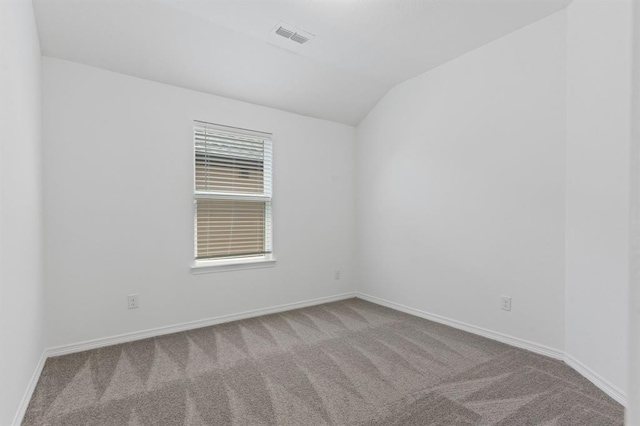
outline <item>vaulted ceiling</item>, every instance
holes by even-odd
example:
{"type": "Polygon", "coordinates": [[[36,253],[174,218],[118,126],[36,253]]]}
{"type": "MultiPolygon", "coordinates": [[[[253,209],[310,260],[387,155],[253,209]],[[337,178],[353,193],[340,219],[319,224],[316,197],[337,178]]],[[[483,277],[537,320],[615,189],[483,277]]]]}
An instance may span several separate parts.
{"type": "Polygon", "coordinates": [[[356,125],[391,87],[524,26],[566,7],[571,0],[252,0],[130,0],[110,1],[80,0],[35,0],[35,9],[43,55],[70,60],[133,76],[352,125],[356,125]],[[282,22],[316,36],[310,41],[301,45],[272,32],[282,22]]]}

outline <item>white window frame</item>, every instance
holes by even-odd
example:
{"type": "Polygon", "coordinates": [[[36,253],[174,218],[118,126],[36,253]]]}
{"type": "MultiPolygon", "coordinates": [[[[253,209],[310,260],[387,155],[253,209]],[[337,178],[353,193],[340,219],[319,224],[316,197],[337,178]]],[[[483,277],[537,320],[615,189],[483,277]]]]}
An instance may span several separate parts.
{"type": "MultiPolygon", "coordinates": [[[[194,120],[194,130],[192,142],[193,156],[192,164],[193,170],[193,180],[192,184],[193,192],[193,243],[194,250],[191,270],[192,274],[200,274],[236,270],[262,268],[275,266],[276,262],[273,247],[273,194],[268,196],[227,192],[223,191],[205,192],[196,190],[196,170],[195,127],[199,125],[220,129],[227,132],[253,136],[264,137],[271,145],[271,156],[273,156],[272,139],[272,134],[236,127],[194,120]],[[271,207],[267,213],[270,225],[265,231],[265,241],[268,237],[271,248],[271,253],[253,256],[222,257],[218,259],[197,259],[197,214],[196,203],[198,199],[208,199],[229,199],[250,201],[252,200],[269,201],[271,207]]],[[[272,176],[268,186],[272,187],[272,176]]]]}

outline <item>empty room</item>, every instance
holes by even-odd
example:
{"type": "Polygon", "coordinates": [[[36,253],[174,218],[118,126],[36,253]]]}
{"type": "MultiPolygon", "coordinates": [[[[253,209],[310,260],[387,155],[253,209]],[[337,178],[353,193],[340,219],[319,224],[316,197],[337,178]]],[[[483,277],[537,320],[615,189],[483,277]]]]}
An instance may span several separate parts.
{"type": "Polygon", "coordinates": [[[508,426],[640,426],[640,4],[634,0],[0,0],[0,290],[0,426],[203,426],[207,425],[508,426]]]}

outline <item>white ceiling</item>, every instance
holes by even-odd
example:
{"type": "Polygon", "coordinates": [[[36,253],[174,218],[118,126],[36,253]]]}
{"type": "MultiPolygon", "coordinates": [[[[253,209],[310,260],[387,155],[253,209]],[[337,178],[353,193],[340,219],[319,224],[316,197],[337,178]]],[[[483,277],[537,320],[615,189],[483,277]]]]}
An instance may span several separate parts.
{"type": "Polygon", "coordinates": [[[42,54],[79,62],[125,74],[347,124],[356,125],[391,87],[565,7],[570,0],[201,0],[34,0],[42,54]],[[285,22],[315,35],[314,39],[302,46],[269,32],[280,22],[285,22]]]}

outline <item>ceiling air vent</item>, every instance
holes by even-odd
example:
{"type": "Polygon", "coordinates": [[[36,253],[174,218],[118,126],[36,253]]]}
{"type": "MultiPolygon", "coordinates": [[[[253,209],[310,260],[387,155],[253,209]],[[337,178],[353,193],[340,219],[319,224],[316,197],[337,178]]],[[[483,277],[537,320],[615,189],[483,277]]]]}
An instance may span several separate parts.
{"type": "Polygon", "coordinates": [[[277,30],[275,31],[276,33],[277,34],[286,38],[291,38],[295,33],[286,29],[285,27],[279,26],[277,30]]]}
{"type": "Polygon", "coordinates": [[[285,38],[295,42],[299,44],[303,44],[311,40],[315,36],[312,34],[285,23],[282,22],[275,26],[271,33],[285,38]]]}
{"type": "Polygon", "coordinates": [[[297,33],[294,33],[290,38],[291,40],[301,44],[303,44],[310,40],[309,39],[309,38],[297,33]]]}

